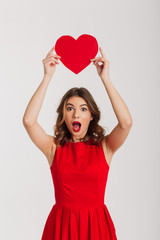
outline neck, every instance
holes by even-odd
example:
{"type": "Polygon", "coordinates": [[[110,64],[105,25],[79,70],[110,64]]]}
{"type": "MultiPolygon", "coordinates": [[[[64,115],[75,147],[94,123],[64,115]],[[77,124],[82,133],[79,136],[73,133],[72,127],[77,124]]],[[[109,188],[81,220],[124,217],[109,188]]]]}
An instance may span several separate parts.
{"type": "MultiPolygon", "coordinates": [[[[75,143],[77,142],[81,142],[83,141],[79,141],[78,137],[77,139],[75,139],[71,138],[70,142],[75,143]]],[[[88,137],[86,141],[90,140],[89,139],[88,137]]]]}

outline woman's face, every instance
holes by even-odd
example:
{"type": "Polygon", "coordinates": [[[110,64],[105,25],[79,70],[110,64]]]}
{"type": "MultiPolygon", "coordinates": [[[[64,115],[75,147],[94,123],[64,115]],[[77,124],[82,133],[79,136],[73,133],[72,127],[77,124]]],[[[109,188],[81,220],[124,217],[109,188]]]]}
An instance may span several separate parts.
{"type": "Polygon", "coordinates": [[[73,142],[77,142],[79,138],[83,138],[86,134],[87,133],[90,122],[93,118],[86,102],[83,98],[76,96],[72,96],[74,97],[70,97],[67,102],[65,108],[65,121],[66,125],[72,136],[73,142]],[[81,123],[81,125],[79,129],[79,125],[74,125],[74,127],[72,123],[75,121],[77,121],[81,123]]]}

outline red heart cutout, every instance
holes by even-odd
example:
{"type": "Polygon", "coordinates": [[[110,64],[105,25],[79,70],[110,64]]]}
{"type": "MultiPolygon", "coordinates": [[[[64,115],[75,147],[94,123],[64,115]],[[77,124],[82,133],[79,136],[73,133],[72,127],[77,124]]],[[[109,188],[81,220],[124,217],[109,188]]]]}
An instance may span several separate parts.
{"type": "Polygon", "coordinates": [[[57,55],[61,56],[60,61],[70,70],[76,74],[80,72],[90,64],[90,59],[95,58],[96,55],[98,51],[98,43],[95,37],[92,36],[87,34],[82,34],[84,35],[79,36],[76,41],[72,36],[67,35],[61,36],[56,42],[55,47],[55,51],[57,55]]]}

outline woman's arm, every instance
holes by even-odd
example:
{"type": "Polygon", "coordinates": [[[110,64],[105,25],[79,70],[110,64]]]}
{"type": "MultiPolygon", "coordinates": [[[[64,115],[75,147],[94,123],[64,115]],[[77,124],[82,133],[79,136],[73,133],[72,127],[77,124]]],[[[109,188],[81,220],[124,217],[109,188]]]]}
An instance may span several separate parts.
{"type": "Polygon", "coordinates": [[[99,75],[103,83],[108,95],[112,105],[114,111],[118,121],[118,123],[115,128],[111,131],[111,133],[104,137],[104,138],[108,151],[112,154],[123,144],[127,137],[131,128],[132,124],[132,118],[128,109],[125,103],[120,95],[113,85],[110,79],[109,74],[109,68],[110,62],[109,62],[101,48],[100,47],[100,51],[102,55],[102,57],[98,57],[91,60],[96,67],[99,75]],[[99,66],[98,62],[102,62],[104,64],[100,65],[99,66]]]}
{"type": "Polygon", "coordinates": [[[37,118],[39,114],[46,92],[48,86],[51,79],[51,78],[45,75],[37,90],[36,91],[29,102],[24,114],[23,119],[23,124],[29,136],[32,141],[41,151],[46,157],[48,159],[49,165],[50,167],[51,163],[51,160],[52,152],[54,145],[54,137],[47,134],[45,131],[37,121],[37,118]]]}
{"type": "Polygon", "coordinates": [[[56,55],[51,54],[54,49],[54,46],[43,61],[44,67],[44,76],[42,81],[34,94],[30,100],[24,114],[23,119],[23,124],[29,136],[33,142],[45,155],[49,161],[49,166],[52,160],[50,157],[52,152],[53,147],[55,147],[54,138],[54,137],[47,134],[37,121],[38,116],[44,100],[45,95],[53,74],[55,70],[56,64],[60,63],[56,60],[60,57],[56,55]]]}
{"type": "Polygon", "coordinates": [[[124,128],[130,126],[132,123],[132,118],[128,109],[127,106],[122,98],[118,92],[115,88],[110,80],[110,79],[107,79],[107,78],[102,81],[109,97],[111,103],[116,116],[118,121],[122,128],[124,128]]]}
{"type": "Polygon", "coordinates": [[[96,66],[97,70],[98,73],[103,83],[108,95],[112,105],[114,111],[118,121],[121,126],[124,127],[132,124],[132,118],[126,105],[122,98],[118,92],[114,87],[110,79],[109,73],[109,69],[110,63],[106,57],[101,47],[99,48],[102,55],[102,57],[97,57],[93,59],[89,60],[94,62],[92,63],[96,66]],[[98,62],[102,62],[104,64],[100,65],[98,64],[98,62]]]}
{"type": "Polygon", "coordinates": [[[51,80],[51,77],[45,74],[39,86],[34,94],[30,100],[24,114],[23,118],[23,122],[24,124],[28,124],[32,126],[37,120],[39,113],[43,103],[46,92],[46,91],[51,80]]]}

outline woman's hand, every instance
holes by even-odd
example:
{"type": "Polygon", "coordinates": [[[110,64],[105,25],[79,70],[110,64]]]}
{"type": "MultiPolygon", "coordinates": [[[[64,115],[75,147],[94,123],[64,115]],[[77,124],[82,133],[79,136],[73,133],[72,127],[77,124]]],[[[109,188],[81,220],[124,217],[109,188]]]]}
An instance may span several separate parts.
{"type": "Polygon", "coordinates": [[[55,47],[55,45],[48,53],[45,59],[42,60],[44,67],[44,75],[48,75],[48,76],[52,77],[54,72],[55,72],[56,66],[56,64],[59,64],[58,59],[61,58],[61,57],[56,54],[52,54],[53,50],[54,52],[55,47]]]}
{"type": "Polygon", "coordinates": [[[109,80],[109,67],[110,63],[106,57],[106,56],[103,51],[101,47],[99,47],[99,49],[101,53],[102,57],[98,57],[91,59],[90,59],[96,67],[97,69],[97,71],[100,77],[103,81],[105,80],[109,80]],[[99,66],[98,62],[102,62],[101,66],[100,64],[99,66]]]}

